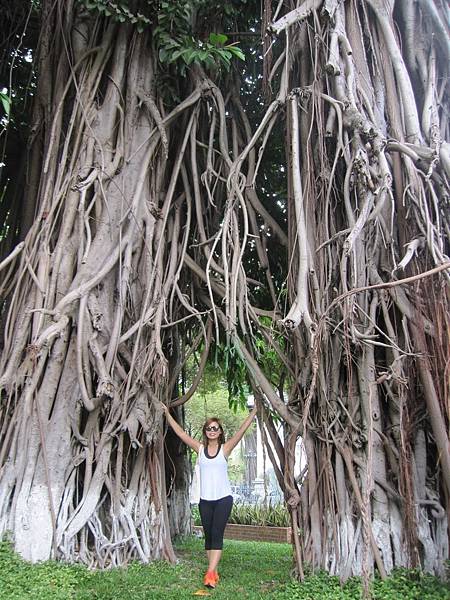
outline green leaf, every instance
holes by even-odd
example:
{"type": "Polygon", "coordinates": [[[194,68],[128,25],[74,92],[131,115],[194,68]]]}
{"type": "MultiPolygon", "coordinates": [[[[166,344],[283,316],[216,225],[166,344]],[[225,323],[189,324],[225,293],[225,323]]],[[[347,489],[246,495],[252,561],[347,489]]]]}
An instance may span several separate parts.
{"type": "Polygon", "coordinates": [[[205,66],[210,67],[212,68],[216,66],[216,62],[212,56],[210,55],[208,55],[203,62],[204,62],[205,66]]]}
{"type": "Polygon", "coordinates": [[[183,51],[183,58],[187,65],[189,65],[197,59],[199,58],[199,51],[194,49],[188,49],[183,51]]]}
{"type": "Polygon", "coordinates": [[[165,36],[161,36],[161,41],[165,43],[161,44],[168,50],[176,48],[180,48],[180,44],[176,39],[168,37],[169,36],[163,35],[165,36]]]}
{"type": "Polygon", "coordinates": [[[244,61],[245,60],[245,56],[241,49],[235,46],[230,46],[230,45],[226,47],[228,52],[230,52],[237,58],[244,61]]]}
{"type": "Polygon", "coordinates": [[[219,55],[221,58],[230,60],[232,58],[233,54],[229,51],[223,49],[217,51],[219,55]]]}
{"type": "Polygon", "coordinates": [[[223,46],[226,42],[228,40],[228,36],[224,34],[219,34],[211,32],[209,36],[209,40],[211,44],[218,46],[223,46]]]}
{"type": "Polygon", "coordinates": [[[168,62],[169,58],[169,55],[167,49],[163,47],[164,48],[160,48],[159,53],[159,59],[161,63],[163,63],[168,62]]]}
{"type": "Polygon", "coordinates": [[[169,62],[172,63],[176,61],[179,57],[181,57],[186,50],[184,49],[180,49],[182,50],[177,50],[174,52],[172,54],[169,62]]]}
{"type": "Polygon", "coordinates": [[[201,62],[205,61],[209,55],[209,52],[206,50],[202,50],[198,52],[198,57],[201,62]]]}
{"type": "Polygon", "coordinates": [[[9,118],[10,114],[11,102],[11,98],[7,94],[0,92],[0,100],[3,107],[5,113],[8,118],[9,118]]]}

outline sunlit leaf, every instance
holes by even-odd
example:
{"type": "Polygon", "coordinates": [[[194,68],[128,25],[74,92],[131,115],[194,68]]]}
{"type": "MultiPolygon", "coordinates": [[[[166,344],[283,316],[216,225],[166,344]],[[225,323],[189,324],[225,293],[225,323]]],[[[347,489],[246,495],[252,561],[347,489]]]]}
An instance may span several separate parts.
{"type": "Polygon", "coordinates": [[[9,117],[10,113],[11,103],[11,99],[7,94],[0,92],[0,100],[4,110],[7,117],[9,117]]]}
{"type": "Polygon", "coordinates": [[[229,37],[224,34],[220,34],[212,32],[209,36],[209,40],[211,44],[216,45],[224,45],[228,39],[228,38],[229,37]]]}

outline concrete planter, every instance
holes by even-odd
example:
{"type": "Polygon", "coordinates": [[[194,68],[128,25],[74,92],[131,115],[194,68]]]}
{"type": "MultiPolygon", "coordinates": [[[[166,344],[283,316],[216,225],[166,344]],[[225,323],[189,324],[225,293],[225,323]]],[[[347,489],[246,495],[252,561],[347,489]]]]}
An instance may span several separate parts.
{"type": "MultiPolygon", "coordinates": [[[[245,541],[259,541],[281,543],[291,543],[291,527],[278,527],[260,526],[233,524],[227,524],[225,531],[224,538],[245,541]]],[[[199,533],[203,533],[203,528],[200,526],[193,526],[193,531],[199,533]]]]}

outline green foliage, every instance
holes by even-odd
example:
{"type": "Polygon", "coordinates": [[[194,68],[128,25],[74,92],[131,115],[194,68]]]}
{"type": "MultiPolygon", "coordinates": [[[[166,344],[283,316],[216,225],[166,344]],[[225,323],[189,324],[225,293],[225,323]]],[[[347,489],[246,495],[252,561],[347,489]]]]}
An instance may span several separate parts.
{"type": "MultiPolygon", "coordinates": [[[[248,376],[246,366],[235,346],[228,347],[221,345],[214,348],[214,354],[210,357],[210,361],[206,367],[197,393],[204,397],[211,393],[226,389],[228,390],[228,408],[231,408],[234,412],[246,410],[249,391],[248,384],[248,376]]],[[[198,367],[198,363],[194,357],[189,362],[185,373],[186,383],[191,382],[196,374],[198,367]]]]}
{"type": "MultiPolygon", "coordinates": [[[[180,560],[175,566],[159,560],[148,565],[133,563],[126,568],[116,568],[103,571],[94,571],[80,565],[67,565],[50,562],[34,565],[25,563],[13,553],[9,544],[0,544],[0,600],[7,600],[134,600],[190,600],[196,590],[203,587],[201,583],[206,566],[203,541],[193,538],[188,538],[178,543],[176,550],[180,560]]],[[[291,562],[291,548],[286,544],[267,544],[243,543],[226,540],[221,568],[222,584],[214,593],[216,600],[226,600],[236,595],[249,600],[257,600],[271,587],[279,587],[288,581],[291,562]],[[251,561],[258,558],[258,566],[252,566],[251,561]],[[272,581],[276,575],[276,583],[272,581]]]]}
{"type": "Polygon", "coordinates": [[[230,410],[227,390],[222,386],[213,391],[209,391],[205,394],[198,393],[193,396],[186,405],[185,419],[187,428],[190,432],[192,436],[198,439],[201,437],[201,430],[206,418],[213,416],[220,418],[223,424],[225,432],[225,437],[228,438],[233,435],[248,414],[247,410],[240,409],[236,411],[230,410]]]}
{"type": "MultiPolygon", "coordinates": [[[[436,578],[429,575],[425,575],[415,571],[400,569],[394,572],[388,579],[384,581],[378,578],[371,583],[371,596],[373,600],[449,600],[450,592],[447,586],[436,578]]],[[[353,577],[342,586],[338,577],[330,576],[324,572],[308,575],[303,583],[292,582],[276,597],[281,600],[360,600],[362,596],[361,578],[353,577]]]]}
{"type": "MultiPolygon", "coordinates": [[[[128,2],[121,0],[117,1],[107,0],[80,0],[81,4],[88,10],[110,18],[114,21],[120,23],[130,23],[136,25],[139,31],[142,32],[151,22],[150,18],[138,11],[132,11],[129,9],[128,2]]],[[[147,2],[148,8],[155,8],[154,2],[147,2]]]]}
{"type": "MultiPolygon", "coordinates": [[[[225,377],[222,369],[211,362],[208,362],[205,367],[201,381],[197,389],[197,393],[203,397],[221,390],[223,391],[225,384],[225,377]]],[[[198,362],[194,355],[188,362],[185,372],[186,379],[190,384],[197,373],[198,367],[198,362]]],[[[200,351],[204,351],[202,347],[200,351]]]]}
{"type": "Polygon", "coordinates": [[[270,505],[250,505],[235,503],[233,506],[229,521],[230,523],[247,525],[251,525],[275,527],[290,527],[290,517],[287,508],[282,504],[270,505]]]}
{"type": "MultiPolygon", "coordinates": [[[[274,347],[269,345],[265,338],[260,335],[253,337],[253,343],[258,363],[267,377],[271,382],[275,388],[279,388],[282,378],[285,373],[286,369],[274,347]]],[[[286,345],[286,339],[278,330],[274,328],[273,322],[270,318],[264,317],[260,317],[260,321],[262,326],[270,330],[271,339],[277,344],[280,349],[284,349],[286,345]]],[[[285,383],[285,387],[290,387],[288,379],[285,383]]]]}
{"type": "MultiPolygon", "coordinates": [[[[10,97],[7,93],[0,92],[0,103],[3,108],[4,115],[0,115],[0,136],[7,131],[10,117],[11,101],[10,97]]],[[[2,201],[4,193],[6,192],[6,185],[2,190],[0,194],[0,205],[2,201]]],[[[2,238],[1,230],[3,223],[0,226],[0,242],[2,238]]]]}
{"type": "Polygon", "coordinates": [[[191,513],[192,521],[195,526],[201,526],[201,521],[199,509],[197,504],[195,505],[191,505],[191,513]]]}
{"type": "Polygon", "coordinates": [[[202,41],[190,36],[173,37],[167,40],[164,38],[159,51],[159,58],[162,63],[174,63],[181,59],[188,66],[192,64],[202,64],[208,68],[224,67],[228,71],[231,66],[231,60],[233,57],[245,60],[244,54],[235,44],[224,45],[228,39],[227,35],[211,33],[208,41],[202,41]]]}
{"type": "Polygon", "coordinates": [[[1,92],[0,93],[0,102],[3,108],[6,118],[9,118],[11,106],[11,99],[9,95],[5,93],[1,92]]]}
{"type": "Polygon", "coordinates": [[[247,382],[248,376],[247,367],[236,346],[228,345],[230,346],[216,346],[216,358],[215,356],[216,365],[221,367],[225,374],[230,401],[230,406],[235,410],[246,407],[248,391],[248,386],[247,382]]]}
{"type": "Polygon", "coordinates": [[[155,2],[155,0],[142,1],[137,4],[139,10],[131,10],[127,1],[123,0],[79,0],[87,10],[110,18],[117,23],[130,23],[136,25],[139,32],[153,25],[152,34],[158,50],[159,61],[163,64],[177,64],[180,74],[184,75],[186,67],[195,64],[202,65],[206,68],[230,70],[232,58],[246,60],[242,51],[235,43],[228,43],[228,36],[222,33],[209,32],[209,38],[204,35],[200,37],[196,36],[194,31],[196,18],[211,9],[213,5],[226,15],[234,14],[234,9],[230,3],[226,2],[221,5],[210,1],[202,0],[183,0],[155,2]]]}
{"type": "Polygon", "coordinates": [[[76,590],[89,580],[89,573],[85,568],[78,565],[71,566],[62,564],[57,564],[50,561],[33,566],[23,561],[13,552],[9,543],[0,541],[0,599],[23,600],[30,597],[34,600],[65,600],[76,597],[76,590]]]}
{"type": "Polygon", "coordinates": [[[153,31],[159,50],[159,59],[162,64],[172,64],[177,63],[181,73],[184,74],[186,66],[194,64],[202,65],[206,68],[218,69],[223,68],[228,71],[231,66],[231,61],[234,57],[245,61],[245,57],[241,49],[237,47],[236,43],[227,44],[228,36],[224,34],[211,32],[207,39],[201,39],[193,35],[192,30],[191,3],[173,3],[163,2],[161,11],[158,16],[158,25],[153,31]]]}

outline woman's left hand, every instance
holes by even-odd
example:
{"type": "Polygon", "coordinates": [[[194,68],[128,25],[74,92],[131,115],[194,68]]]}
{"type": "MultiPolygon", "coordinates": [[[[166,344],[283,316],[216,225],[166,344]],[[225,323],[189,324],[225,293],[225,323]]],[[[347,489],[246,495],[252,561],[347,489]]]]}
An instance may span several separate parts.
{"type": "Polygon", "coordinates": [[[160,402],[161,407],[166,416],[170,415],[169,414],[169,409],[167,405],[166,405],[162,402],[160,402]]]}

